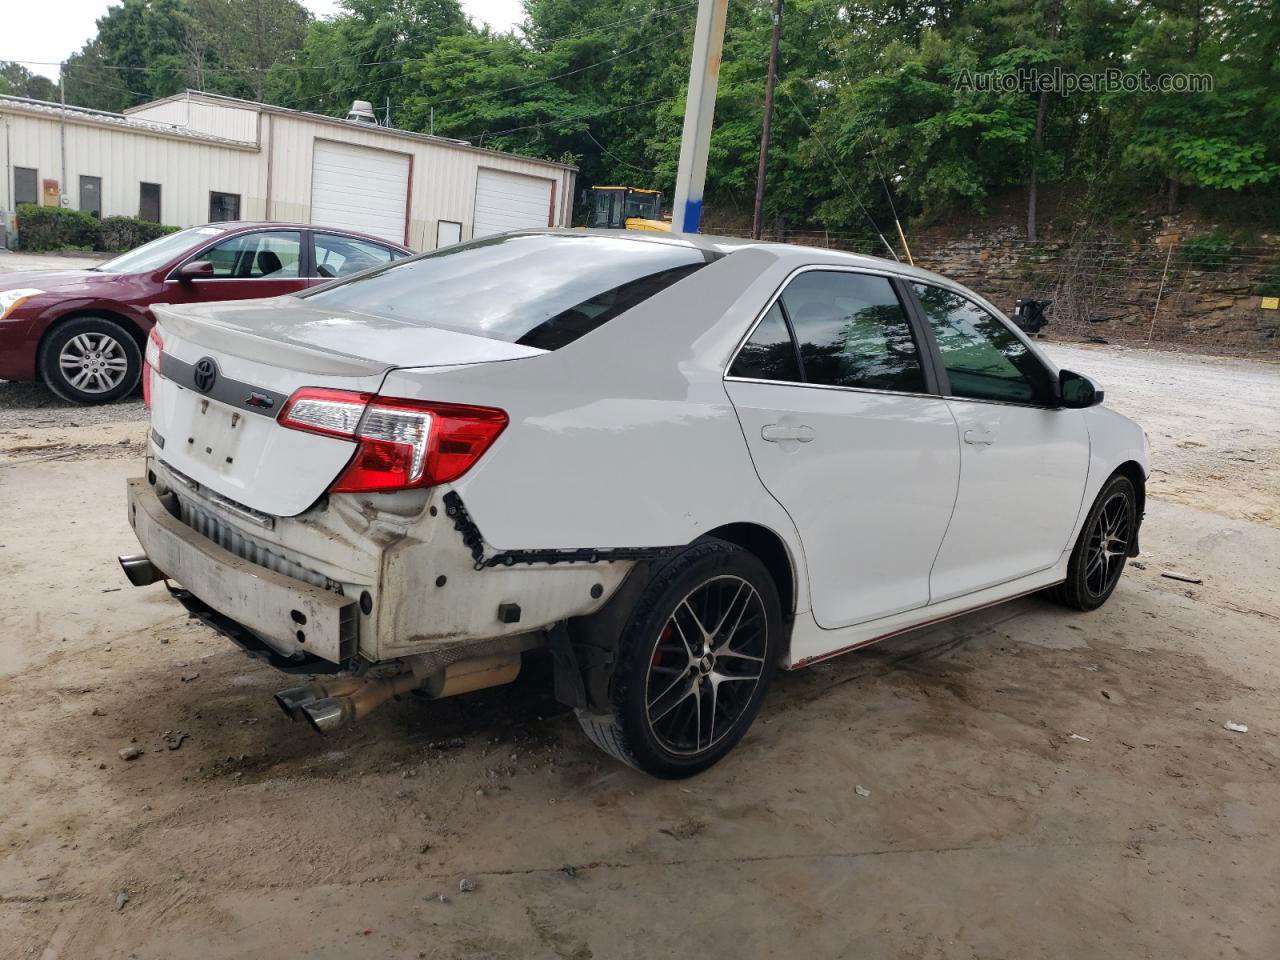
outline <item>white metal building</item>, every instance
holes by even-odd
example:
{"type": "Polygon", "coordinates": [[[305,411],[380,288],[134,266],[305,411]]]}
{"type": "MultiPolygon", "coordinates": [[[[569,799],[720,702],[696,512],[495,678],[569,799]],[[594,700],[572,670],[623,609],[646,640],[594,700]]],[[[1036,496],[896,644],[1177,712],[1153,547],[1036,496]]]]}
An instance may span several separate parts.
{"type": "Polygon", "coordinates": [[[10,225],[17,203],[63,204],[104,215],[130,215],[182,227],[220,220],[260,220],[306,222],[357,230],[424,250],[456,241],[524,227],[570,225],[576,167],[470,146],[466,143],[221,96],[189,91],[117,114],[0,95],[0,155],[5,178],[0,188],[0,222],[10,225]]]}

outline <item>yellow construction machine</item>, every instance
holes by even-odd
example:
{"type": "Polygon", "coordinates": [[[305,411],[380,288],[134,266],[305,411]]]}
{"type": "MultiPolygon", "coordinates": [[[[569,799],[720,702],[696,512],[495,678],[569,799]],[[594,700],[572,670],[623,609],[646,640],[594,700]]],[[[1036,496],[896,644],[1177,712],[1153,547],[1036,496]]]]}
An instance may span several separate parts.
{"type": "Polygon", "coordinates": [[[670,219],[662,219],[663,194],[659,191],[621,186],[596,186],[591,189],[591,210],[588,226],[594,228],[605,228],[665,232],[672,231],[670,219]]]}

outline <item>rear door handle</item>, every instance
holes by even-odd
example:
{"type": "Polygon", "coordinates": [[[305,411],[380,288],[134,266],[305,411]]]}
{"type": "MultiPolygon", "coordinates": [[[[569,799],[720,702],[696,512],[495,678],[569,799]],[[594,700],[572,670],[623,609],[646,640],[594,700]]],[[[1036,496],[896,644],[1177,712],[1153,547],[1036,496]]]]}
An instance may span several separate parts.
{"type": "Polygon", "coordinates": [[[966,429],[963,435],[964,442],[973,445],[991,445],[995,440],[995,435],[985,428],[966,429]]]}
{"type": "Polygon", "coordinates": [[[808,425],[792,425],[770,424],[762,427],[761,432],[762,439],[769,442],[797,441],[803,443],[811,442],[815,437],[815,431],[808,425]]]}

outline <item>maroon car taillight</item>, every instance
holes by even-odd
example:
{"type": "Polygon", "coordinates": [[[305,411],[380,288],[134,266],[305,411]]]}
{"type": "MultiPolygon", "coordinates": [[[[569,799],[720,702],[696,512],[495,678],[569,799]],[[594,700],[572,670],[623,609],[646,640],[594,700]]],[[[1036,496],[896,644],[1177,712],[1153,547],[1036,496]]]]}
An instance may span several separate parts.
{"type": "Polygon", "coordinates": [[[299,389],[289,398],[278,417],[279,424],[287,428],[355,441],[357,448],[351,460],[330,488],[331,492],[383,492],[436,485],[458,479],[473,466],[508,424],[506,412],[493,408],[385,397],[350,391],[308,387],[299,389]]]}
{"type": "Polygon", "coordinates": [[[153,325],[148,335],[142,375],[142,384],[144,405],[147,409],[151,408],[152,400],[151,396],[153,387],[152,378],[158,374],[160,359],[163,349],[163,340],[157,327],[153,325]]]}

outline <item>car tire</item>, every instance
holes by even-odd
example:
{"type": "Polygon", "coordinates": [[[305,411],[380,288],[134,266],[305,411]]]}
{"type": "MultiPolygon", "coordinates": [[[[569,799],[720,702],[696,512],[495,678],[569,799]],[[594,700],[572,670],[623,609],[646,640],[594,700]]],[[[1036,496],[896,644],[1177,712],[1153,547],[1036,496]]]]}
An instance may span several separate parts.
{"type": "Polygon", "coordinates": [[[660,567],[645,586],[622,631],[618,653],[609,681],[611,715],[578,711],[579,722],[590,739],[613,757],[648,774],[667,779],[686,778],[711,767],[734,747],[755,719],[776,667],[782,632],[780,604],[776,585],[762,562],[748,551],[724,541],[709,538],[693,544],[660,567]]]}
{"type": "Polygon", "coordinates": [[[1138,523],[1136,491],[1131,480],[1122,474],[1116,474],[1109,479],[1098,495],[1085,520],[1069,561],[1066,580],[1049,591],[1050,598],[1064,606],[1083,611],[1093,610],[1103,605],[1111,595],[1119,581],[1138,523]]]}
{"type": "Polygon", "coordinates": [[[41,344],[38,365],[42,379],[53,392],[63,399],[79,405],[103,404],[116,400],[134,391],[140,380],[143,360],[141,350],[132,332],[120,323],[105,317],[88,316],[72,319],[54,327],[41,344]]]}

